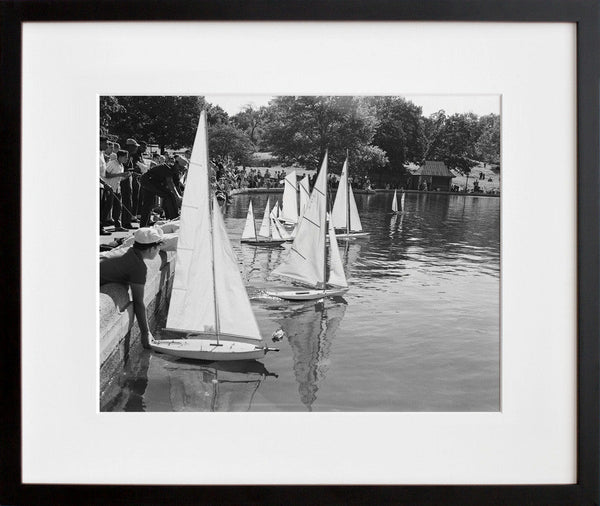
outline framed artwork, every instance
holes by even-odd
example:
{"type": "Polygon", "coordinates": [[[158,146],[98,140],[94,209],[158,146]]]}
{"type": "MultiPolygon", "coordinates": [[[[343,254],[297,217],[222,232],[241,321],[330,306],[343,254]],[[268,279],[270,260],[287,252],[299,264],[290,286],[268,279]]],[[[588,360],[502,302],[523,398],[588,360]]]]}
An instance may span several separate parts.
{"type": "MultiPolygon", "coordinates": [[[[192,5],[185,2],[105,4],[54,2],[2,3],[2,69],[3,139],[10,198],[5,201],[12,236],[6,250],[14,265],[2,275],[15,289],[5,291],[7,314],[22,315],[12,339],[4,339],[8,367],[2,368],[3,405],[8,407],[2,430],[2,504],[123,500],[154,504],[159,491],[165,502],[280,502],[294,498],[327,502],[582,504],[599,504],[598,375],[598,138],[598,2],[552,2],[446,2],[442,3],[288,2],[277,4],[214,2],[192,5]],[[194,284],[214,287],[195,299],[194,321],[175,315],[190,303],[170,296],[171,285],[183,291],[180,258],[190,231],[163,253],[157,293],[166,290],[168,311],[150,322],[154,349],[143,350],[139,331],[119,328],[133,316],[126,287],[106,288],[98,262],[98,135],[126,147],[146,143],[141,172],[151,171],[151,156],[185,160],[185,186],[222,195],[222,202],[207,207],[212,257],[202,256],[198,264],[213,265],[194,284]],[[193,362],[173,355],[161,328],[174,325],[196,338],[200,327],[227,334],[261,332],[266,348],[280,348],[254,363],[193,362]],[[279,274],[309,282],[314,269],[341,292],[310,302],[285,299],[307,291],[273,278],[279,274]],[[244,237],[253,212],[259,229],[263,213],[282,243],[278,248],[258,249],[244,237]],[[302,203],[289,204],[305,175],[310,195],[305,208],[313,226],[320,219],[323,235],[307,236],[302,203]],[[250,144],[248,159],[220,147],[239,131],[250,144]],[[313,125],[329,114],[331,131],[315,140],[313,125]],[[243,112],[263,114],[256,131],[245,127],[243,112]],[[271,213],[275,199],[284,199],[279,222],[271,213]]],[[[123,232],[100,240],[108,249],[143,229],[168,209],[126,203],[120,184],[111,189],[135,223],[124,228],[122,210],[111,214],[123,232]]],[[[181,210],[182,230],[200,230],[204,221],[194,222],[181,210]]],[[[184,190],[182,208],[194,206],[184,190]]]]}

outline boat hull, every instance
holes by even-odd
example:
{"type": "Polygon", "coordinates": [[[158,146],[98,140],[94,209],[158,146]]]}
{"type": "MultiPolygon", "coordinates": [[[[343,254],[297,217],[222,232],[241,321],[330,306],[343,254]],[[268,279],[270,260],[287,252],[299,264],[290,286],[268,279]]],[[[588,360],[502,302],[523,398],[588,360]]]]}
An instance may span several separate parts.
{"type": "Polygon", "coordinates": [[[349,288],[337,288],[335,289],[318,290],[314,289],[288,290],[280,291],[267,291],[266,293],[271,296],[277,297],[288,300],[313,300],[328,297],[340,296],[347,292],[349,288]]]}
{"type": "Polygon", "coordinates": [[[270,247],[275,247],[280,246],[287,241],[281,240],[263,240],[247,239],[243,239],[242,238],[241,243],[246,244],[257,246],[270,247]]]}
{"type": "Polygon", "coordinates": [[[346,239],[363,238],[367,237],[371,234],[368,232],[357,232],[348,234],[346,233],[340,233],[336,232],[336,239],[346,239]]]}
{"type": "Polygon", "coordinates": [[[157,352],[181,358],[211,361],[255,360],[263,358],[268,350],[266,347],[259,347],[254,344],[234,341],[219,340],[219,345],[217,346],[215,337],[211,338],[191,339],[177,339],[157,340],[150,343],[152,350],[157,352]]]}

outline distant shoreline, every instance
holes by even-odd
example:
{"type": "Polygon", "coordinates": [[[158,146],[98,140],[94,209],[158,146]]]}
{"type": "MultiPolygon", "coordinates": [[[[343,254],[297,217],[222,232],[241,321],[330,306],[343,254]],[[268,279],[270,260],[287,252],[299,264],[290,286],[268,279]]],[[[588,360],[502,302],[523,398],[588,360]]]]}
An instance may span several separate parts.
{"type": "MultiPolygon", "coordinates": [[[[407,190],[402,190],[406,193],[422,194],[447,195],[465,196],[474,197],[492,197],[499,198],[501,194],[471,193],[461,192],[439,191],[407,190]]],[[[231,190],[230,194],[231,196],[238,195],[264,193],[283,193],[283,188],[248,188],[246,189],[237,189],[231,190]]],[[[393,193],[395,189],[375,189],[370,191],[368,190],[357,190],[353,189],[353,194],[364,194],[387,193],[393,193]]],[[[401,190],[395,190],[399,192],[401,190]]]]}

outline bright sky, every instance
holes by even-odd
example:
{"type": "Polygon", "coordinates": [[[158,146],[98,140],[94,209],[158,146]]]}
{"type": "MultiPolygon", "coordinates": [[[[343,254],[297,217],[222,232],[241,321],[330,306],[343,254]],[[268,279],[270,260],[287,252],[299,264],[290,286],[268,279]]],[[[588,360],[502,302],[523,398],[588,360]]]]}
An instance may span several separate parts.
{"type": "MultiPolygon", "coordinates": [[[[472,112],[480,116],[492,113],[500,114],[500,95],[403,95],[407,99],[423,108],[423,114],[427,116],[442,109],[449,115],[456,113],[472,112]]],[[[237,114],[244,106],[249,104],[256,108],[267,104],[274,97],[265,95],[205,95],[206,100],[213,105],[218,105],[231,116],[237,114]]]]}

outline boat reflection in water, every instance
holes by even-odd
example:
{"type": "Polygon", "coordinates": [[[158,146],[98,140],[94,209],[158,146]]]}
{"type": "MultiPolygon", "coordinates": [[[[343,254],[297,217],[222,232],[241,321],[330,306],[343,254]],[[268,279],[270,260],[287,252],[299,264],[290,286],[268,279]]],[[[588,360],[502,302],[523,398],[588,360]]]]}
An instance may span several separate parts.
{"type": "Polygon", "coordinates": [[[317,393],[324,379],[330,364],[330,355],[333,339],[346,310],[346,302],[341,296],[330,299],[324,299],[316,304],[310,303],[299,306],[289,306],[290,310],[285,314],[284,318],[278,321],[286,335],[293,352],[294,370],[295,376],[299,385],[298,389],[302,403],[311,411],[313,404],[317,398],[317,393]]]}
{"type": "Polygon", "coordinates": [[[392,237],[397,233],[400,235],[402,234],[403,223],[404,219],[404,213],[401,213],[399,218],[397,214],[391,215],[390,224],[390,231],[389,236],[392,237]]]}
{"type": "Polygon", "coordinates": [[[262,363],[255,361],[220,362],[202,363],[163,356],[151,356],[148,371],[148,383],[144,397],[146,411],[200,412],[204,411],[225,412],[249,411],[254,397],[263,380],[269,376],[278,376],[269,372],[262,363]]]}

